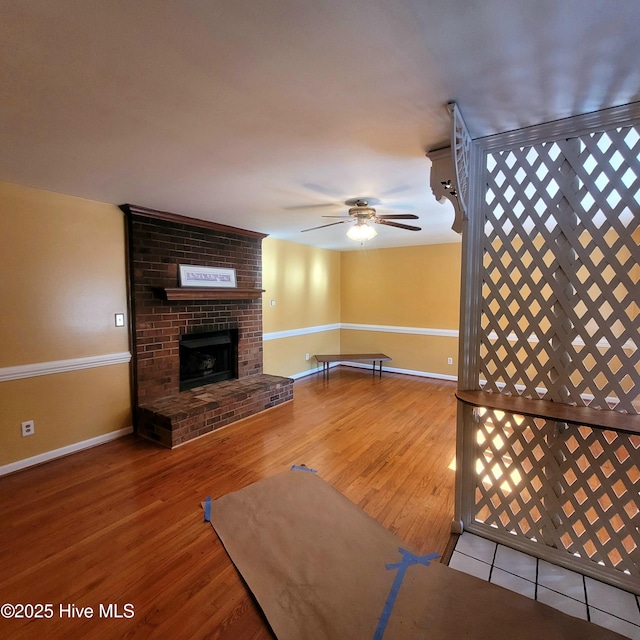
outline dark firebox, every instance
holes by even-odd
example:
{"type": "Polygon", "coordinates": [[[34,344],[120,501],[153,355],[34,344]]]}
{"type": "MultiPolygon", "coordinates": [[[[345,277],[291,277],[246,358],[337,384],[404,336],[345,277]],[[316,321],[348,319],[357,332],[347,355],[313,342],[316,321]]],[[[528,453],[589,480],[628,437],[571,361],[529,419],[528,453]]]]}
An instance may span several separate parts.
{"type": "Polygon", "coordinates": [[[180,360],[180,391],[214,383],[238,377],[238,333],[237,329],[219,331],[184,334],[180,336],[179,350],[180,360]]]}

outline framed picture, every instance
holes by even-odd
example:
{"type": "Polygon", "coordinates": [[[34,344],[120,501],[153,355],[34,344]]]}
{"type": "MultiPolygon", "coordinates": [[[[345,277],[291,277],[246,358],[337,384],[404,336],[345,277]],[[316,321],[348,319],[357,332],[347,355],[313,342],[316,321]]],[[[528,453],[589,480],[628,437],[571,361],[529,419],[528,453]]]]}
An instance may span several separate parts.
{"type": "Polygon", "coordinates": [[[191,265],[179,265],[180,287],[225,287],[236,288],[236,270],[231,268],[208,267],[191,265]]]}

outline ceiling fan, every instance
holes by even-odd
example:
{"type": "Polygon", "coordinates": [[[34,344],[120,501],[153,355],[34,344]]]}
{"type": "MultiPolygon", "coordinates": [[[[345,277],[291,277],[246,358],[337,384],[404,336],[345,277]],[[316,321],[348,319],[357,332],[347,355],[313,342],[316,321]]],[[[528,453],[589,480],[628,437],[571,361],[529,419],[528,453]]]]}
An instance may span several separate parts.
{"type": "Polygon", "coordinates": [[[346,234],[352,239],[362,241],[370,239],[376,236],[377,232],[369,223],[381,224],[412,231],[421,231],[420,227],[410,225],[397,222],[394,220],[413,220],[418,219],[418,216],[413,214],[377,214],[376,210],[369,205],[369,201],[364,199],[357,199],[353,200],[347,200],[345,204],[350,206],[347,216],[321,216],[327,218],[342,218],[339,222],[330,223],[302,230],[304,232],[310,231],[322,228],[350,222],[354,223],[346,234]]]}

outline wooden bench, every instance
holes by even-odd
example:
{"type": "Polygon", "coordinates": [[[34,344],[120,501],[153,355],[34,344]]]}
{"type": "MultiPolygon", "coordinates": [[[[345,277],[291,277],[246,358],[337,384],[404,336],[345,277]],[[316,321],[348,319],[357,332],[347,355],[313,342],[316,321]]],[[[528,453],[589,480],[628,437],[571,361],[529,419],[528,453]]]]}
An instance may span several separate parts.
{"type": "Polygon", "coordinates": [[[323,374],[328,380],[329,372],[329,368],[331,363],[347,361],[350,362],[372,362],[372,369],[374,377],[376,370],[376,363],[379,363],[379,375],[381,378],[382,370],[382,362],[391,360],[393,358],[381,353],[370,353],[368,354],[324,354],[314,355],[315,359],[323,365],[323,374]]]}

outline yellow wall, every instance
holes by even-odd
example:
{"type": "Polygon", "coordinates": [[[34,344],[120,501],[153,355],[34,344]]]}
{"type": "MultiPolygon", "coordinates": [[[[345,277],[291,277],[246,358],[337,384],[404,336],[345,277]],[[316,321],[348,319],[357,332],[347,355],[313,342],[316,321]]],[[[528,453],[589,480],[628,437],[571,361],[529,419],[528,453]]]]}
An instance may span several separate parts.
{"type": "Polygon", "coordinates": [[[131,413],[128,364],[119,364],[24,379],[0,382],[0,466],[80,443],[93,438],[131,427],[131,413]],[[35,436],[21,437],[21,423],[25,420],[35,420],[35,436]]]}
{"type": "Polygon", "coordinates": [[[342,253],[341,312],[341,322],[451,329],[458,330],[461,243],[380,249],[358,250],[342,253]]]}
{"type": "Polygon", "coordinates": [[[393,358],[389,367],[424,374],[455,376],[457,372],[458,337],[424,334],[426,330],[458,332],[461,244],[454,244],[382,249],[361,249],[345,252],[330,251],[269,238],[263,242],[263,321],[266,338],[264,345],[264,370],[268,373],[296,377],[315,370],[318,366],[312,355],[321,353],[384,352],[393,358]],[[344,328],[344,324],[375,325],[377,330],[359,330],[344,328]],[[322,332],[304,333],[308,327],[326,327],[322,332]],[[284,331],[295,334],[274,338],[270,334],[284,331]],[[304,357],[307,353],[312,357],[308,362],[304,357]],[[270,306],[270,300],[275,300],[275,306],[270,306]],[[450,356],[454,363],[446,364],[450,356]]]}
{"type": "Polygon", "coordinates": [[[388,367],[419,373],[430,373],[445,376],[457,376],[458,338],[453,336],[427,335],[441,330],[457,332],[459,319],[459,301],[461,258],[461,243],[383,249],[357,250],[342,253],[341,276],[341,322],[345,324],[378,325],[375,331],[354,330],[343,328],[341,332],[341,353],[379,351],[393,357],[388,367]],[[385,331],[385,327],[396,329],[401,327],[403,332],[385,331]],[[448,358],[452,358],[452,364],[448,365],[448,358]],[[422,331],[411,332],[411,328],[422,331]]]}
{"type": "Polygon", "coordinates": [[[339,330],[330,326],[340,322],[340,253],[267,237],[263,242],[263,329],[267,338],[264,342],[264,371],[275,375],[294,376],[313,370],[317,365],[312,354],[339,352],[339,330]],[[327,327],[326,330],[273,339],[269,339],[269,334],[285,331],[300,332],[317,327],[327,327]],[[311,356],[309,362],[304,358],[307,353],[311,356]],[[271,306],[270,300],[275,300],[275,306],[271,306]]]}
{"type": "Polygon", "coordinates": [[[263,288],[265,292],[263,296],[263,329],[265,333],[323,325],[340,322],[340,253],[337,252],[266,237],[263,241],[263,288]],[[269,300],[275,300],[277,304],[271,308],[269,300]]]}
{"type": "Polygon", "coordinates": [[[357,331],[342,329],[341,334],[341,353],[383,353],[391,357],[391,361],[382,364],[387,367],[418,375],[434,374],[441,377],[455,377],[457,373],[458,337],[452,337],[393,333],[381,331],[357,331]],[[452,365],[447,364],[448,358],[452,358],[452,365]]]}
{"type": "Polygon", "coordinates": [[[314,354],[340,353],[340,329],[326,331],[264,341],[264,372],[289,377],[296,377],[317,370],[318,364],[314,358],[314,354]],[[306,360],[305,355],[310,354],[310,360],[306,360]]]}
{"type": "MultiPolygon", "coordinates": [[[[0,316],[0,335],[4,336],[0,356],[0,373],[11,367],[129,352],[128,329],[114,327],[114,314],[127,311],[124,216],[115,206],[0,182],[0,213],[2,220],[0,238],[0,297],[3,302],[3,312],[0,316]]],[[[128,364],[115,364],[76,371],[0,382],[0,466],[131,426],[128,364]],[[35,436],[21,437],[21,421],[35,419],[35,436]]]]}

